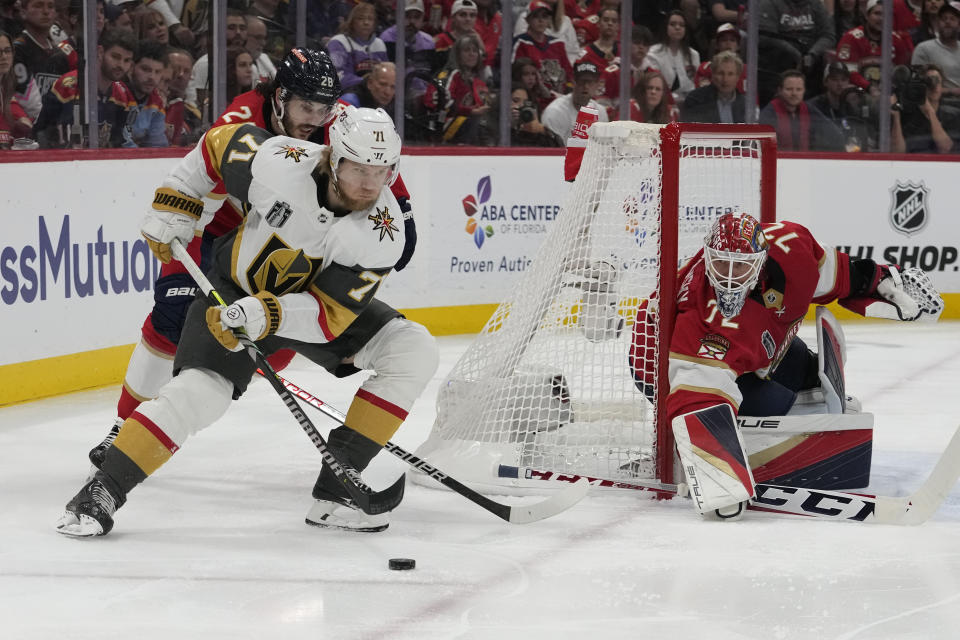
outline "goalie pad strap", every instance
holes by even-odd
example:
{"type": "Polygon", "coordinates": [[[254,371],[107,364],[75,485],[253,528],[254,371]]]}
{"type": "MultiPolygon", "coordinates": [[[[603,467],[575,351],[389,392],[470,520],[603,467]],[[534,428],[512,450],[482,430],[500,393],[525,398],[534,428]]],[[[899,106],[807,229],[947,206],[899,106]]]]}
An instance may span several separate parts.
{"type": "Polygon", "coordinates": [[[681,415],[673,419],[672,426],[679,456],[685,472],[695,507],[700,514],[738,503],[748,499],[754,495],[754,483],[752,473],[747,463],[741,434],[737,426],[732,408],[726,404],[719,404],[701,410],[681,415]]]}

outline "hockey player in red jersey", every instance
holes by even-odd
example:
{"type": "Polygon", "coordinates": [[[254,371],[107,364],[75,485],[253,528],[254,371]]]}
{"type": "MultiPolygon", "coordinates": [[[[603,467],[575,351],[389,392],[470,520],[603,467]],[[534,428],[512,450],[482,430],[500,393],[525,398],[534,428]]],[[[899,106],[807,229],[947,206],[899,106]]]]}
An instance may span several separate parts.
{"type": "MultiPolygon", "coordinates": [[[[207,276],[230,306],[213,308],[200,296],[189,308],[173,367],[176,375],[159,392],[157,397],[141,404],[122,425],[96,474],[67,505],[56,530],[70,536],[104,535],[112,529],[114,512],[125,503],[127,494],[166,462],[193,434],[215,422],[246,389],[257,368],[232,330],[239,329],[256,341],[265,354],[291,348],[336,375],[344,367],[373,372],[361,383],[342,425],[330,432],[329,449],[351,474],[361,472],[399,428],[436,369],[439,357],[435,341],[423,326],[410,321],[375,297],[383,278],[391,272],[404,248],[404,228],[395,217],[400,207],[388,187],[394,177],[401,150],[400,139],[385,111],[347,107],[334,119],[327,146],[269,133],[248,123],[212,128],[164,180],[140,229],[152,250],[163,262],[170,259],[172,243],[192,240],[203,208],[201,197],[222,179],[230,195],[243,202],[246,214],[240,227],[217,239],[207,276]]],[[[388,513],[368,515],[359,510],[325,462],[313,490],[315,501],[306,518],[308,525],[357,531],[379,531],[388,527],[388,513]]]]}
{"type": "MultiPolygon", "coordinates": [[[[323,144],[334,116],[345,104],[337,101],[341,93],[336,69],[325,52],[295,47],[280,64],[275,81],[237,96],[215,123],[214,127],[249,122],[275,135],[284,135],[323,144]]],[[[155,285],[155,302],[141,329],[141,338],[130,359],[119,398],[116,419],[108,435],[90,451],[89,458],[94,467],[99,467],[107,450],[114,440],[122,423],[144,401],[155,397],[161,387],[171,379],[173,361],[186,313],[195,295],[195,285],[183,266],[176,260],[162,265],[160,275],[155,285]]],[[[239,225],[242,220],[241,203],[227,194],[222,180],[217,180],[211,192],[204,195],[206,210],[216,210],[211,221],[204,217],[204,225],[188,247],[190,254],[205,270],[208,266],[213,242],[239,225]]],[[[411,258],[416,242],[416,232],[409,204],[409,196],[399,176],[392,189],[403,213],[406,243],[403,254],[394,268],[400,271],[411,258]]],[[[276,369],[283,369],[295,355],[291,350],[272,355],[270,362],[276,369]]]]}
{"type": "MultiPolygon", "coordinates": [[[[856,259],[835,249],[821,246],[805,227],[789,221],[761,224],[747,214],[724,214],[714,224],[702,248],[679,272],[675,319],[669,351],[669,393],[666,397],[666,413],[671,423],[679,455],[697,512],[725,518],[738,517],[755,490],[735,415],[785,415],[800,391],[819,386],[817,356],[795,335],[811,303],[822,304],[834,301],[863,315],[908,321],[939,317],[944,304],[922,270],[877,264],[871,259],[856,259]]],[[[639,389],[651,397],[655,372],[637,369],[640,362],[653,362],[642,350],[650,350],[654,313],[646,303],[639,309],[629,361],[639,389]]]]}

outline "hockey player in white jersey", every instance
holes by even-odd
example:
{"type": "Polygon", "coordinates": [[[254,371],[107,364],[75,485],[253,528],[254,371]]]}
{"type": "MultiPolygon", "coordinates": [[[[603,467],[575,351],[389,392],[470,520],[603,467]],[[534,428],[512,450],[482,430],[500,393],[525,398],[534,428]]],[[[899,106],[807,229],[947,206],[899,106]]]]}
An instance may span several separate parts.
{"type": "MultiPolygon", "coordinates": [[[[174,362],[176,377],[162,388],[157,398],[144,403],[124,422],[99,471],[67,505],[55,528],[69,536],[104,535],[112,529],[114,512],[125,503],[128,493],[169,459],[191,435],[215,422],[246,389],[257,367],[240,346],[232,329],[243,329],[267,355],[281,348],[292,349],[340,376],[367,369],[374,372],[358,389],[342,426],[331,430],[327,444],[341,462],[361,472],[398,428],[436,369],[438,354],[432,335],[374,297],[379,287],[400,256],[404,243],[400,208],[389,189],[400,159],[400,142],[389,116],[382,110],[346,108],[331,127],[329,146],[271,134],[250,124],[227,125],[210,130],[159,187],[141,230],[158,259],[171,260],[171,241],[189,242],[201,229],[202,197],[222,178],[228,193],[243,203],[247,214],[240,226],[217,241],[210,279],[229,304],[225,309],[211,307],[200,297],[190,307],[174,362]]],[[[366,515],[356,508],[325,464],[312,491],[315,501],[306,518],[308,524],[359,531],[379,531],[388,527],[388,514],[366,515]]]]}

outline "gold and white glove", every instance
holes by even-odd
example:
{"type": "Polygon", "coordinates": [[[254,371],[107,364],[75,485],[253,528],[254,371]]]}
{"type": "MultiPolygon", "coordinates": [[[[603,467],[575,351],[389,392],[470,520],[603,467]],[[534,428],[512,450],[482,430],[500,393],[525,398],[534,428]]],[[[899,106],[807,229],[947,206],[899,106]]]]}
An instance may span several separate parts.
{"type": "Polygon", "coordinates": [[[239,351],[243,348],[233,330],[239,329],[252,340],[257,341],[276,333],[282,321],[282,308],[278,297],[266,291],[245,297],[226,307],[211,307],[207,309],[206,318],[208,328],[216,339],[225,347],[232,351],[239,351]]]}
{"type": "Polygon", "coordinates": [[[186,246],[193,239],[196,225],[203,211],[203,201],[167,187],[160,187],[156,191],[151,210],[147,214],[141,226],[141,232],[154,255],[165,264],[173,260],[170,245],[174,239],[178,239],[186,246]]]}

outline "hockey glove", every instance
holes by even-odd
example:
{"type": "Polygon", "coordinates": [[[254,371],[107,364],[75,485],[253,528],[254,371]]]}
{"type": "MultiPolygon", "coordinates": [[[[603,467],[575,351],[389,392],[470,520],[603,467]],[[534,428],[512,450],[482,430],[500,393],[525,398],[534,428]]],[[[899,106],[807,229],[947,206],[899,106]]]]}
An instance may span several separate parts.
{"type": "Polygon", "coordinates": [[[247,296],[226,307],[211,307],[207,309],[206,318],[208,328],[216,339],[225,347],[232,351],[239,351],[243,348],[232,329],[238,329],[255,341],[276,333],[282,321],[282,308],[278,298],[268,292],[261,292],[253,296],[247,296]]]}
{"type": "Polygon", "coordinates": [[[202,201],[167,187],[160,187],[156,191],[152,207],[141,226],[141,232],[154,255],[165,264],[169,263],[172,259],[170,244],[174,239],[178,239],[186,246],[193,238],[196,225],[200,218],[203,210],[202,201]]]}
{"type": "Polygon", "coordinates": [[[404,221],[404,233],[405,241],[401,256],[394,266],[395,271],[401,271],[407,266],[414,253],[417,241],[417,235],[415,223],[410,206],[404,198],[400,203],[404,221]]]}

